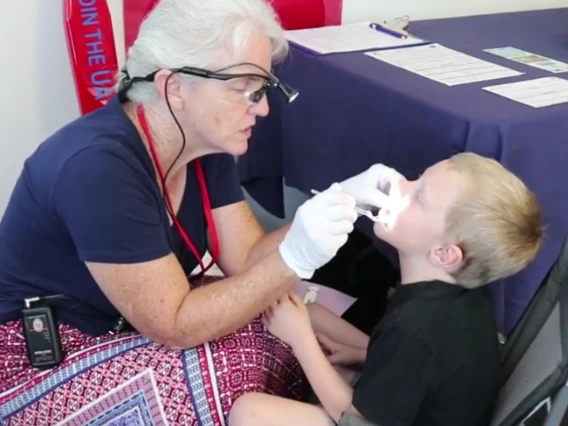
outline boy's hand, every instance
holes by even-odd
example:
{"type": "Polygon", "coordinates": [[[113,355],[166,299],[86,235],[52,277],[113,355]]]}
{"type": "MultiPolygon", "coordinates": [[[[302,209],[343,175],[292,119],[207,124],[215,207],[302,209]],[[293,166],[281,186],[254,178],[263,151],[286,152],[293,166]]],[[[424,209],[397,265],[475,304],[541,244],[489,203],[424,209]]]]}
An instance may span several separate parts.
{"type": "Polygon", "coordinates": [[[286,343],[294,349],[300,343],[306,340],[310,333],[313,333],[307,309],[302,300],[294,293],[288,293],[283,296],[273,305],[264,312],[263,321],[269,332],[286,343]]]}
{"type": "Polygon", "coordinates": [[[319,343],[327,357],[328,360],[331,364],[336,365],[351,366],[364,364],[366,357],[366,352],[364,349],[346,345],[334,341],[322,334],[318,334],[317,337],[319,343]]]}

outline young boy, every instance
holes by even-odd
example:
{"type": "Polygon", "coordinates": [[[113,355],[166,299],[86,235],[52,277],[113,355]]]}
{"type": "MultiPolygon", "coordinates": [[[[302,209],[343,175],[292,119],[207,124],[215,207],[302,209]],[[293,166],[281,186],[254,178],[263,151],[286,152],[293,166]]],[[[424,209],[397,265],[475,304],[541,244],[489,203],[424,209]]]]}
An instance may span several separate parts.
{"type": "Polygon", "coordinates": [[[520,180],[493,160],[466,152],[430,167],[417,181],[401,181],[398,190],[409,201],[389,230],[377,222],[374,229],[376,235],[396,248],[400,257],[401,284],[395,292],[384,317],[369,338],[330,312],[316,306],[309,309],[293,294],[284,296],[265,315],[265,322],[270,332],[291,346],[321,404],[317,406],[262,394],[247,394],[237,400],[230,414],[229,426],[320,426],[347,423],[346,418],[354,415],[366,422],[383,426],[487,426],[490,421],[493,404],[497,396],[500,364],[497,332],[486,284],[514,274],[524,268],[537,254],[543,238],[541,215],[536,199],[520,180]],[[329,362],[344,366],[364,366],[360,377],[342,377],[329,362]]]}

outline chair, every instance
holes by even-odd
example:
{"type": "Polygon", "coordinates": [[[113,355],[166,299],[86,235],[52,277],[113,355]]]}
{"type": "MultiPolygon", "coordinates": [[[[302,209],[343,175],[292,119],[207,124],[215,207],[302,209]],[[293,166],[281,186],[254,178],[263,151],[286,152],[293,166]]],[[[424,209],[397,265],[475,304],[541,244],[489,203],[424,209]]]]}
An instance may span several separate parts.
{"type": "Polygon", "coordinates": [[[338,426],[377,426],[377,425],[367,420],[360,416],[346,412],[344,412],[341,417],[339,421],[338,426]]]}
{"type": "MultiPolygon", "coordinates": [[[[342,0],[269,0],[281,20],[284,29],[289,30],[321,27],[327,25],[337,25],[341,23],[342,0]]],[[[159,0],[123,0],[125,48],[128,49],[136,39],[140,25],[145,16],[152,10],[159,0]]]]}
{"type": "Polygon", "coordinates": [[[544,426],[560,426],[568,404],[568,389],[567,385],[568,373],[568,239],[559,257],[519,323],[504,345],[502,367],[502,385],[491,426],[514,426],[529,424],[531,418],[544,411],[544,426]],[[551,410],[544,410],[548,405],[551,410]]]}
{"type": "Polygon", "coordinates": [[[158,0],[123,0],[123,19],[125,43],[125,49],[127,50],[134,42],[138,34],[139,28],[144,18],[153,8],[158,2],[158,0]]]}
{"type": "Polygon", "coordinates": [[[326,24],[326,17],[324,0],[271,0],[270,2],[280,18],[283,28],[287,30],[291,30],[311,28],[321,27],[326,24]]]}

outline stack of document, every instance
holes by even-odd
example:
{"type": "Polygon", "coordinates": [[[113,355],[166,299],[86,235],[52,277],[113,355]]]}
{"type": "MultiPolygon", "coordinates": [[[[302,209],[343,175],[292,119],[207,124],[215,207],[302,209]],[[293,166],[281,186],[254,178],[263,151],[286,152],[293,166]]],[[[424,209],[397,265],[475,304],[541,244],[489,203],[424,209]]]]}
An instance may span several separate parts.
{"type": "Polygon", "coordinates": [[[414,47],[365,53],[366,55],[449,86],[522,75],[522,73],[474,57],[437,44],[431,44],[414,47]]]}
{"type": "Polygon", "coordinates": [[[484,90],[491,92],[509,99],[535,108],[539,108],[568,102],[568,80],[554,77],[547,77],[537,79],[500,85],[495,86],[485,87],[484,90]]]}
{"type": "Polygon", "coordinates": [[[324,27],[312,29],[294,30],[286,31],[286,38],[293,43],[302,46],[315,53],[322,54],[350,52],[416,45],[425,43],[424,40],[410,36],[403,38],[399,37],[383,32],[375,30],[370,27],[371,22],[363,23],[324,27]]]}
{"type": "Polygon", "coordinates": [[[508,59],[536,68],[555,73],[561,73],[568,72],[568,63],[563,62],[536,54],[512,47],[485,49],[486,52],[508,59]]]}

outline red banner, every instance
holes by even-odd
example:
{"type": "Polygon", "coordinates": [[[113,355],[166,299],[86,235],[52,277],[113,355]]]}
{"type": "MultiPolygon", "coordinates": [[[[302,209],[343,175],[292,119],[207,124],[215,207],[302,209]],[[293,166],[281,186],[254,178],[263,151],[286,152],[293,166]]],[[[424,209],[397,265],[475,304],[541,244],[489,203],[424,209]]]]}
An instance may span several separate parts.
{"type": "Polygon", "coordinates": [[[66,35],[69,53],[81,112],[85,114],[103,106],[114,94],[115,80],[118,68],[111,17],[106,0],[63,0],[66,35]]]}

